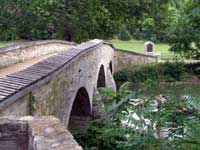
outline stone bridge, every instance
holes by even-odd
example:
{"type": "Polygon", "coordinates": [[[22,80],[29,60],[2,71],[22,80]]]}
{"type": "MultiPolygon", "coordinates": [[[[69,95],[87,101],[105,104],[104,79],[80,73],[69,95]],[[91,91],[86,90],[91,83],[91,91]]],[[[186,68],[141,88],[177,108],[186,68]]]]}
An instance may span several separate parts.
{"type": "MultiPolygon", "coordinates": [[[[6,77],[0,78],[0,116],[8,116],[12,115],[19,116],[25,116],[29,115],[40,116],[47,116],[51,115],[59,118],[66,128],[76,127],[77,120],[80,121],[86,121],[90,119],[94,116],[93,101],[93,97],[98,96],[98,88],[103,87],[110,87],[116,90],[115,82],[112,75],[115,70],[119,70],[131,65],[147,63],[155,61],[155,57],[134,53],[117,50],[108,42],[96,39],[76,46],[73,43],[73,48],[67,48],[63,51],[55,55],[51,56],[44,60],[36,63],[29,67],[20,71],[7,75],[6,77]]],[[[26,53],[26,47],[24,47],[22,51],[26,53]]],[[[18,55],[22,55],[19,50],[18,55]]],[[[34,49],[38,50],[37,47],[34,49]]],[[[13,53],[14,57],[15,53],[13,53]]],[[[66,44],[70,43],[63,43],[66,44]]]]}

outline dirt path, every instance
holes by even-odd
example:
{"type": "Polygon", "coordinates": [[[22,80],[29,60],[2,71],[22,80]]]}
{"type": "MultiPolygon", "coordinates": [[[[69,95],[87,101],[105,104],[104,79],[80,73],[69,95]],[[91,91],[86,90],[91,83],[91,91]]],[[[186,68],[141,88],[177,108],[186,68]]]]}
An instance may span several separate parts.
{"type": "Polygon", "coordinates": [[[49,54],[47,55],[39,56],[39,57],[28,60],[25,61],[21,63],[13,64],[5,68],[0,69],[0,77],[5,77],[5,76],[10,74],[13,73],[23,70],[26,68],[30,67],[31,66],[36,63],[48,58],[49,57],[55,54],[49,54]]]}

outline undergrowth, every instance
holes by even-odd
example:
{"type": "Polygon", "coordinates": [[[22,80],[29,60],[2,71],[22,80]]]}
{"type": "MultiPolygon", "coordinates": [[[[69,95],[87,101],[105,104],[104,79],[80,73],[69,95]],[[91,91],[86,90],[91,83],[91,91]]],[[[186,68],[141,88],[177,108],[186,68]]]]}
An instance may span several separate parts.
{"type": "MultiPolygon", "coordinates": [[[[192,87],[180,87],[174,86],[151,88],[151,85],[147,85],[145,88],[141,87],[134,92],[129,90],[128,85],[124,86],[116,93],[106,88],[100,90],[101,94],[102,94],[105,106],[105,110],[109,115],[105,116],[105,117],[95,121],[93,123],[85,133],[78,132],[74,135],[77,141],[80,143],[84,150],[198,150],[200,146],[200,99],[199,94],[193,95],[190,93],[182,93],[182,89],[189,92],[192,87]],[[162,93],[163,98],[165,96],[165,101],[155,105],[158,95],[162,93]],[[179,89],[179,91],[173,89],[179,89]]],[[[199,86],[197,90],[200,90],[199,86]]]]}

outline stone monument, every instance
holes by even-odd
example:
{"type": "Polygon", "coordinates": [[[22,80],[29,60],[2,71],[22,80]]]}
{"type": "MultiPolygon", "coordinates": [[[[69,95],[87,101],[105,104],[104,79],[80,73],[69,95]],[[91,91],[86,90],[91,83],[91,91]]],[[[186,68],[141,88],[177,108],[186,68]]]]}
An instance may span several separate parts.
{"type": "Polygon", "coordinates": [[[149,41],[148,41],[144,43],[144,53],[147,54],[153,54],[155,51],[155,44],[153,42],[149,41]]]}

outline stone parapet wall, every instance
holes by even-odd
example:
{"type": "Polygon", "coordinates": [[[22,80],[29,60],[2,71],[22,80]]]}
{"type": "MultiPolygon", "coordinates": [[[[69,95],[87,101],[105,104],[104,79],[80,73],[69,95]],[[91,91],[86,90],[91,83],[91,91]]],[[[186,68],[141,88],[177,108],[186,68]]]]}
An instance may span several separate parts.
{"type": "Polygon", "coordinates": [[[30,42],[19,44],[11,46],[0,48],[0,68],[3,68],[12,64],[18,63],[27,60],[44,55],[60,52],[75,46],[76,44],[72,42],[63,41],[57,40],[45,40],[47,41],[42,41],[30,42]]]}
{"type": "Polygon", "coordinates": [[[132,52],[124,50],[117,49],[115,50],[114,63],[114,71],[116,72],[121,70],[132,66],[144,64],[149,63],[156,62],[156,57],[154,56],[142,54],[134,52],[132,52]]]}
{"type": "Polygon", "coordinates": [[[0,149],[3,150],[82,150],[82,149],[74,139],[70,132],[64,128],[64,127],[57,118],[51,116],[39,117],[32,117],[28,116],[26,117],[22,117],[18,118],[12,117],[6,117],[0,118],[0,149]]]}

